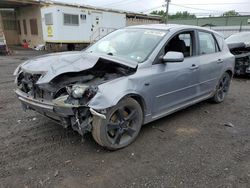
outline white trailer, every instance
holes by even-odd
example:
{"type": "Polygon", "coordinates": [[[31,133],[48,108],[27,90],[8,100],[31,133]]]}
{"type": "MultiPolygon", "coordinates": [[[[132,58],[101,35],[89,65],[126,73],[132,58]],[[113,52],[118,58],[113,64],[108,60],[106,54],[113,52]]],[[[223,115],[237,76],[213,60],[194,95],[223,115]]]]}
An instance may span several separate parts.
{"type": "Polygon", "coordinates": [[[126,26],[126,14],[124,13],[105,11],[97,10],[88,8],[74,7],[68,6],[55,5],[51,6],[46,6],[41,9],[42,20],[43,38],[46,44],[47,48],[51,48],[55,50],[58,50],[66,47],[69,50],[74,50],[77,45],[84,46],[82,45],[87,45],[99,39],[107,34],[112,31],[126,26]]]}

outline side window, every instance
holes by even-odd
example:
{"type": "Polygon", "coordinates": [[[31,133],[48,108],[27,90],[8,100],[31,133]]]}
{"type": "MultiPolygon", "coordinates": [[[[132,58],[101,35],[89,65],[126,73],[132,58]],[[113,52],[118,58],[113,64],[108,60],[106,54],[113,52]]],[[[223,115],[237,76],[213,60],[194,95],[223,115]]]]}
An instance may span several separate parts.
{"type": "Polygon", "coordinates": [[[173,37],[168,43],[165,48],[165,54],[170,51],[180,52],[183,53],[184,57],[189,57],[194,55],[193,52],[193,32],[182,32],[184,33],[180,33],[173,37]]]}
{"type": "Polygon", "coordinates": [[[209,54],[214,53],[218,51],[219,51],[218,48],[217,44],[212,34],[211,33],[203,32],[198,31],[199,38],[200,50],[200,55],[203,54],[209,54]]]}

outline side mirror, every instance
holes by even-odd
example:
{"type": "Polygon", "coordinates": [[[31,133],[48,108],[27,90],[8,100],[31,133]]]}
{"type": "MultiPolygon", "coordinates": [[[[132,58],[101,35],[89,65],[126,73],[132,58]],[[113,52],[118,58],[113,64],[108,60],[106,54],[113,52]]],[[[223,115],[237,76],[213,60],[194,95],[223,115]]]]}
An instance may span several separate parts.
{"type": "Polygon", "coordinates": [[[164,55],[163,60],[164,63],[171,62],[182,62],[184,61],[184,57],[183,53],[179,52],[170,51],[168,52],[164,55]]]}

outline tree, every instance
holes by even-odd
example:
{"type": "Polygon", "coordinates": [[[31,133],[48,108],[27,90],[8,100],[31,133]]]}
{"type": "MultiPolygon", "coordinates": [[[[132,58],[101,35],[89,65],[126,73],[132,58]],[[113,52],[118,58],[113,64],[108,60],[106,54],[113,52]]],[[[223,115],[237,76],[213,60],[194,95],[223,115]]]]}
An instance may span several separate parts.
{"type": "Polygon", "coordinates": [[[157,15],[161,15],[159,16],[165,17],[166,16],[166,12],[162,10],[160,11],[159,11],[155,10],[157,11],[153,11],[149,14],[157,15]]]}
{"type": "MultiPolygon", "coordinates": [[[[169,16],[170,19],[189,19],[196,18],[196,16],[195,15],[190,13],[186,11],[182,12],[177,12],[176,14],[170,15],[169,16]]],[[[149,14],[152,14],[161,16],[165,21],[166,17],[166,12],[162,10],[160,11],[154,11],[149,14]]]]}
{"type": "Polygon", "coordinates": [[[187,13],[189,12],[185,11],[183,12],[177,12],[176,14],[172,15],[169,16],[170,19],[186,19],[191,18],[189,19],[196,18],[195,14],[187,13]]]}
{"type": "Polygon", "coordinates": [[[234,10],[229,10],[231,11],[224,12],[222,16],[239,16],[239,13],[234,10]]]}

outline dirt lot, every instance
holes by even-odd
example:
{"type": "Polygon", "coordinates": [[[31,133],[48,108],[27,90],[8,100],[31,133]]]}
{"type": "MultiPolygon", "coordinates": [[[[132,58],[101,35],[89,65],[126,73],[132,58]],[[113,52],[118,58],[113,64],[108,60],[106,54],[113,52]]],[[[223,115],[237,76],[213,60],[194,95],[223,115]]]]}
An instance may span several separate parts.
{"type": "Polygon", "coordinates": [[[235,187],[250,188],[250,79],[234,79],[232,85],[230,93],[226,101],[222,104],[217,105],[204,102],[147,125],[143,127],[139,136],[135,143],[124,149],[114,152],[110,152],[98,146],[89,134],[84,139],[75,132],[64,129],[50,120],[32,111],[24,112],[16,98],[13,91],[15,87],[12,74],[17,65],[26,59],[39,54],[38,52],[20,51],[12,57],[0,57],[0,182],[0,187],[109,187],[214,187],[235,187]],[[229,127],[222,125],[230,121],[235,126],[229,127]]]}

